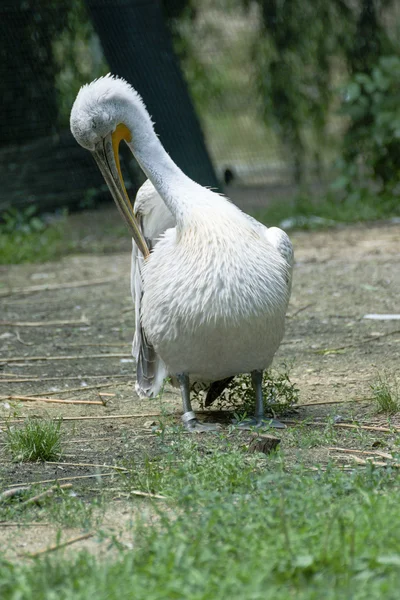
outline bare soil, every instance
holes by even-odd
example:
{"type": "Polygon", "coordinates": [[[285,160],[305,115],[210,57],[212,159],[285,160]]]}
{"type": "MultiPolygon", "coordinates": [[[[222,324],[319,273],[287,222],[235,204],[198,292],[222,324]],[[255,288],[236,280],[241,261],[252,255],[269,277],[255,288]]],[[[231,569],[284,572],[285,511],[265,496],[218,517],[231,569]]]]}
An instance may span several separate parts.
{"type": "MultiPolygon", "coordinates": [[[[41,401],[29,402],[0,398],[0,492],[13,484],[91,475],[88,479],[73,479],[74,491],[89,502],[105,490],[115,502],[104,514],[104,527],[127,532],[133,515],[146,509],[144,500],[128,504],[119,493],[121,477],[109,468],[61,464],[12,462],[5,450],[6,422],[36,416],[63,417],[63,462],[98,465],[123,465],[132,460],[139,464],[147,455],[157,453],[158,440],[153,428],[160,412],[176,414],[172,419],[179,423],[180,400],[174,390],[167,389],[162,399],[140,401],[133,390],[134,366],[130,353],[134,322],[129,280],[130,266],[129,243],[127,239],[117,254],[69,256],[58,262],[39,265],[21,265],[2,269],[0,340],[0,395],[53,397],[62,399],[99,400],[101,392],[115,395],[103,397],[107,405],[48,404],[41,401]],[[68,420],[72,417],[97,417],[84,420],[68,420]],[[51,287],[58,284],[72,284],[62,289],[51,287]],[[90,284],[75,288],[77,282],[90,284]],[[49,289],[29,289],[49,285],[49,289]]],[[[399,313],[400,269],[400,224],[373,224],[316,232],[298,232],[291,235],[295,248],[296,261],[292,296],[288,314],[286,335],[274,363],[277,367],[283,363],[291,365],[291,380],[298,385],[301,404],[328,402],[300,408],[294,419],[312,418],[317,420],[332,415],[385,425],[387,418],[372,413],[370,386],[379,371],[394,374],[399,367],[400,345],[400,322],[395,320],[382,321],[365,319],[364,315],[372,313],[388,314],[399,313]]],[[[0,524],[0,546],[6,548],[10,556],[44,547],[55,541],[57,525],[19,528],[0,524]]],[[[282,433],[282,447],[292,461],[299,460],[299,453],[311,464],[329,462],[331,454],[326,446],[302,450],[284,442],[289,428],[282,433]]],[[[87,540],[77,547],[99,548],[98,542],[87,540]]],[[[63,531],[62,539],[80,534],[73,529],[63,531]]],[[[370,442],[381,437],[379,433],[373,433],[370,442]]],[[[391,422],[400,425],[395,416],[391,422]]]]}

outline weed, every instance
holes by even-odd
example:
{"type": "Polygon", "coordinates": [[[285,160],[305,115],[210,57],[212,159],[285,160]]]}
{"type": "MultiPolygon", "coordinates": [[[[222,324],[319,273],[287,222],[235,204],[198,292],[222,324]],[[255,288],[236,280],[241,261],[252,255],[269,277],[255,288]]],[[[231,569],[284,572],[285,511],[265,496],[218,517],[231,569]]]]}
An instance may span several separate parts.
{"type": "Polygon", "coordinates": [[[188,437],[180,427],[180,432],[174,431],[169,439],[169,444],[165,445],[165,435],[162,444],[163,453],[155,457],[147,457],[141,465],[134,461],[123,466],[130,468],[130,474],[122,476],[128,489],[140,489],[147,492],[165,494],[170,497],[178,496],[181,500],[185,495],[202,494],[206,491],[214,493],[220,490],[229,490],[233,493],[243,489],[253,473],[257,471],[261,463],[255,455],[246,456],[241,450],[234,447],[225,433],[208,440],[205,445],[193,437],[188,437]]]}
{"type": "Polygon", "coordinates": [[[314,427],[309,425],[305,422],[299,424],[295,427],[289,428],[285,433],[285,444],[289,447],[299,449],[304,449],[317,448],[327,444],[329,445],[335,443],[337,439],[337,431],[334,427],[333,419],[329,419],[327,422],[325,427],[314,427]]]}
{"type": "MultiPolygon", "coordinates": [[[[288,368],[285,365],[283,371],[265,371],[263,377],[263,387],[264,407],[267,413],[271,413],[286,414],[291,412],[294,406],[298,403],[299,391],[295,384],[290,381],[288,368]]],[[[216,402],[216,406],[226,409],[232,409],[241,420],[244,415],[254,415],[255,396],[251,381],[250,375],[244,374],[236,376],[224,392],[216,402]]],[[[203,406],[204,400],[204,392],[201,391],[193,393],[193,398],[198,400],[201,406],[203,406]]]]}
{"type": "Polygon", "coordinates": [[[49,419],[27,419],[22,427],[19,428],[8,425],[6,431],[6,447],[15,461],[27,462],[53,460],[57,459],[61,453],[61,419],[56,421],[49,419]]]}
{"type": "MultiPolygon", "coordinates": [[[[71,494],[70,490],[60,490],[60,495],[46,507],[46,518],[59,524],[64,527],[74,527],[89,528],[93,526],[93,520],[98,521],[95,514],[95,508],[102,509],[102,503],[100,499],[90,503],[86,502],[71,494]]],[[[103,512],[100,509],[99,516],[103,512]]]]}
{"type": "Polygon", "coordinates": [[[44,219],[36,215],[36,206],[30,206],[22,210],[12,209],[1,215],[2,221],[0,225],[0,255],[2,264],[13,264],[25,262],[30,262],[45,261],[57,257],[61,252],[61,246],[60,241],[62,237],[62,230],[60,222],[50,224],[46,223],[44,219]]]}
{"type": "Polygon", "coordinates": [[[371,385],[372,397],[376,405],[377,411],[392,415],[397,413],[400,409],[400,392],[397,379],[394,375],[393,379],[386,373],[378,375],[375,382],[371,385]]]}

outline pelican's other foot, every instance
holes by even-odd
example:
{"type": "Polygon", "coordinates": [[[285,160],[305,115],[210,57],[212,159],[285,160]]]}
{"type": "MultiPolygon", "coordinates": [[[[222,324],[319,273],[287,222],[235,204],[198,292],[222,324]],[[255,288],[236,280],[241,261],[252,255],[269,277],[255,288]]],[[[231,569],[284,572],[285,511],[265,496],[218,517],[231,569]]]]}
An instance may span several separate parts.
{"type": "Polygon", "coordinates": [[[182,419],[184,426],[188,432],[193,433],[202,433],[216,431],[220,430],[220,425],[215,423],[202,423],[198,421],[193,411],[188,411],[182,415],[182,419]]]}
{"type": "Polygon", "coordinates": [[[286,425],[277,419],[273,418],[264,417],[260,418],[252,417],[251,418],[247,418],[242,421],[235,420],[234,422],[239,429],[249,430],[255,428],[265,428],[269,427],[282,429],[286,428],[286,425]]]}

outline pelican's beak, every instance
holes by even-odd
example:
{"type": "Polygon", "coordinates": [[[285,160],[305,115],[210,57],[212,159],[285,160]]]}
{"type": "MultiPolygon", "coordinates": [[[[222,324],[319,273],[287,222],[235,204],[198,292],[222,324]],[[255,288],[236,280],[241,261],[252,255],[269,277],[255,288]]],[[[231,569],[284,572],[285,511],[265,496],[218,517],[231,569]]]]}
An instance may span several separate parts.
{"type": "Polygon", "coordinates": [[[92,153],[112,195],[117,207],[125,221],[135,242],[139,249],[146,258],[150,254],[145,240],[141,232],[125,187],[121,171],[119,157],[119,145],[122,140],[131,141],[131,135],[129,130],[124,124],[119,124],[116,128],[114,132],[108,135],[100,142],[92,153]]]}

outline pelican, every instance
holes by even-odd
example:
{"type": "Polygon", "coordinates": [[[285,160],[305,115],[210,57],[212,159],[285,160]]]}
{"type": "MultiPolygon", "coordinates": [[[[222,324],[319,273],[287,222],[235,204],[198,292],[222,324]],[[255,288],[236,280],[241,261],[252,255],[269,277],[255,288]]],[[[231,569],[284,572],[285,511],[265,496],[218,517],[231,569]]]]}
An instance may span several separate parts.
{"type": "Polygon", "coordinates": [[[139,94],[123,79],[109,75],[98,79],[80,89],[71,111],[71,130],[78,143],[93,154],[120,212],[128,225],[133,241],[131,281],[134,299],[136,328],[132,351],[137,361],[137,392],[151,398],[158,393],[167,374],[176,380],[181,390],[183,409],[182,422],[191,433],[217,429],[217,424],[198,422],[189,398],[191,382],[217,383],[242,373],[250,373],[256,397],[254,416],[246,421],[245,427],[267,424],[284,427],[277,419],[265,419],[262,389],[262,372],[269,367],[283,337],[285,316],[291,289],[293,250],[288,236],[278,228],[268,228],[240,210],[225,197],[196,183],[183,173],[166,152],[156,134],[150,116],[139,94]],[[133,212],[124,184],[119,161],[118,148],[122,139],[126,142],[148,180],[140,190],[133,212]]]}

